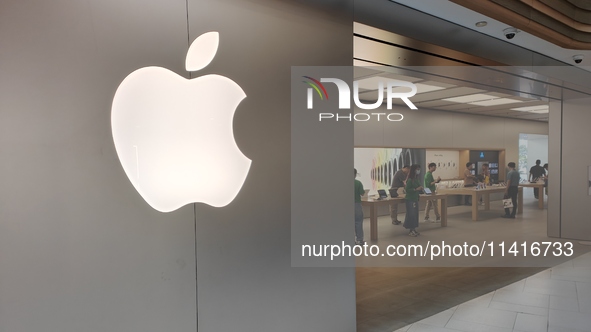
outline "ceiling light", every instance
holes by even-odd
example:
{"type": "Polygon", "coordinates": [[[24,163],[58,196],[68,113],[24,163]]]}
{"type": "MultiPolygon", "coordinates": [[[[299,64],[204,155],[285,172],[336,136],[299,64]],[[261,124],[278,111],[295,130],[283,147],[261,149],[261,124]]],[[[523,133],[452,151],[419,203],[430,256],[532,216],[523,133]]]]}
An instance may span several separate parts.
{"type": "Polygon", "coordinates": [[[357,80],[358,85],[360,89],[369,90],[377,90],[380,82],[381,84],[382,82],[384,90],[387,86],[388,81],[397,81],[397,80],[390,78],[382,77],[378,76],[374,76],[374,77],[367,78],[359,80],[357,80]]]}
{"type": "Polygon", "coordinates": [[[415,83],[415,84],[417,88],[417,94],[429,92],[439,90],[446,89],[443,87],[437,86],[424,84],[420,83],[415,83]]]}
{"type": "MultiPolygon", "coordinates": [[[[415,84],[417,90],[416,94],[419,94],[434,91],[446,89],[443,87],[435,86],[431,85],[416,83],[415,84]]],[[[404,86],[395,86],[390,89],[391,92],[396,93],[401,93],[408,92],[409,88],[404,86]]],[[[385,86],[384,90],[388,89],[385,86]]],[[[373,89],[376,90],[378,89],[373,89]]]]}
{"type": "Polygon", "coordinates": [[[537,114],[549,113],[549,109],[542,109],[538,110],[534,110],[530,111],[532,113],[539,113],[537,114]]]}
{"type": "MultiPolygon", "coordinates": [[[[416,94],[419,94],[434,91],[446,89],[444,87],[415,83],[417,90],[416,94]]],[[[392,87],[390,91],[394,93],[401,93],[408,92],[409,88],[407,87],[401,86],[397,86],[399,87],[392,87]]]]}
{"type": "Polygon", "coordinates": [[[509,110],[526,112],[537,113],[548,113],[549,111],[549,106],[547,105],[539,105],[535,106],[531,106],[515,108],[512,108],[509,110]]]}
{"type": "Polygon", "coordinates": [[[478,27],[483,27],[487,25],[487,21],[480,21],[476,23],[475,26],[478,27]]]}
{"type": "Polygon", "coordinates": [[[450,98],[446,98],[441,100],[459,103],[468,103],[486,100],[495,99],[499,98],[500,97],[490,95],[482,94],[471,94],[473,95],[468,95],[450,98]]]}
{"type": "Polygon", "coordinates": [[[495,98],[497,99],[486,100],[468,103],[468,104],[480,106],[491,106],[507,104],[524,102],[524,101],[507,98],[495,98]]]}
{"type": "MultiPolygon", "coordinates": [[[[369,90],[377,90],[380,83],[382,83],[384,89],[387,89],[387,85],[391,80],[392,82],[401,81],[395,79],[376,76],[374,77],[358,80],[358,85],[360,89],[369,90]]],[[[417,90],[417,94],[433,91],[445,89],[445,87],[438,86],[419,83],[415,83],[417,90]]],[[[401,92],[408,91],[409,87],[396,87],[396,86],[391,89],[391,91],[396,92],[401,92]]]]}

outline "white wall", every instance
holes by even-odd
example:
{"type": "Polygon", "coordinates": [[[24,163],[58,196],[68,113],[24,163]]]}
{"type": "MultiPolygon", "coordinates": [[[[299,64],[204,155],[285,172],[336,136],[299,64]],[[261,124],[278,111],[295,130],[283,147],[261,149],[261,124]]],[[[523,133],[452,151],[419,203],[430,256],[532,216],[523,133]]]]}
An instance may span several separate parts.
{"type": "Polygon", "coordinates": [[[399,122],[379,121],[355,122],[355,147],[405,147],[451,149],[506,149],[506,163],[513,161],[517,162],[519,154],[518,142],[520,133],[548,135],[548,123],[513,119],[430,110],[422,109],[412,110],[394,105],[392,110],[387,110],[384,106],[374,112],[398,112],[404,115],[403,121],[399,122]]]}
{"type": "Polygon", "coordinates": [[[435,175],[434,173],[435,178],[439,177],[442,179],[453,179],[458,178],[459,171],[463,168],[459,164],[459,151],[441,150],[426,150],[426,165],[424,165],[425,169],[428,169],[428,165],[433,162],[438,164],[435,175]]]}
{"type": "Polygon", "coordinates": [[[545,163],[548,163],[548,135],[534,135],[528,134],[528,169],[535,165],[536,160],[541,160],[542,167],[545,163]]]}

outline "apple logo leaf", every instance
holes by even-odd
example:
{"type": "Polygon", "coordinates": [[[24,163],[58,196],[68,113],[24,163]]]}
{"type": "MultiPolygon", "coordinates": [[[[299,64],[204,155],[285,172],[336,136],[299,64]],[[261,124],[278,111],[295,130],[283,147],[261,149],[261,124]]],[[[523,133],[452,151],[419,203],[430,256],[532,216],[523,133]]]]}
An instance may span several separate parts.
{"type": "Polygon", "coordinates": [[[207,66],[212,61],[216,54],[219,43],[219,33],[214,31],[208,32],[201,35],[194,40],[188,50],[185,65],[187,71],[197,71],[207,66]]]}

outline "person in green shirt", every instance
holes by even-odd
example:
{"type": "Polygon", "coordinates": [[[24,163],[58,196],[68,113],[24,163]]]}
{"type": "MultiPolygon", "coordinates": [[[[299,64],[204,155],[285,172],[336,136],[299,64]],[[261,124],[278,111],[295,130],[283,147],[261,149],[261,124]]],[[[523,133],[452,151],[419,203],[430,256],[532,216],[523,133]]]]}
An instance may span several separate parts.
{"type": "MultiPolygon", "coordinates": [[[[364,245],[365,243],[363,239],[364,238],[363,225],[363,221],[364,217],[361,202],[361,197],[365,192],[363,185],[359,180],[355,179],[354,186],[355,202],[355,234],[356,238],[355,243],[357,245],[364,245]]],[[[354,169],[354,175],[356,179],[357,176],[357,171],[358,170],[354,169]]]]}
{"type": "Polygon", "coordinates": [[[416,229],[419,225],[419,195],[423,189],[420,179],[420,165],[415,164],[412,165],[407,178],[405,187],[406,193],[405,197],[406,209],[406,213],[403,226],[407,229],[409,229],[409,236],[415,237],[421,234],[416,229]]]}
{"type": "MultiPolygon", "coordinates": [[[[439,183],[442,179],[439,177],[435,180],[432,173],[436,170],[436,164],[431,162],[428,166],[429,171],[425,175],[424,180],[424,184],[425,188],[429,188],[433,194],[436,190],[436,183],[439,183]]],[[[426,205],[424,221],[427,222],[429,221],[429,214],[432,207],[437,218],[432,222],[440,222],[440,215],[438,210],[437,199],[431,199],[433,200],[428,200],[426,205]]]]}

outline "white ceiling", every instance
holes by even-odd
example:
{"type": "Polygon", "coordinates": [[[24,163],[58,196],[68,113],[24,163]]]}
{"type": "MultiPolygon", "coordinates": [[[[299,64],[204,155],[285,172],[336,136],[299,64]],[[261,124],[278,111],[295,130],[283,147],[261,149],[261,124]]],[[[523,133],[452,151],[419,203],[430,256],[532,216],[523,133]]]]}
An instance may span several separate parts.
{"type": "MultiPolygon", "coordinates": [[[[410,99],[419,109],[423,108],[473,114],[542,121],[548,122],[547,102],[481,89],[462,86],[463,82],[459,81],[457,85],[430,80],[390,73],[387,68],[375,66],[356,59],[355,77],[359,85],[359,98],[369,104],[378,99],[378,82],[385,82],[389,80],[395,80],[411,82],[418,86],[417,94],[410,99]],[[532,110],[526,111],[513,109],[531,106],[532,110]],[[493,101],[505,101],[508,103],[497,104],[493,101]],[[484,99],[491,104],[483,104],[484,99]],[[422,86],[432,87],[425,89],[421,89],[422,86]],[[456,101],[452,98],[460,98],[456,101]]],[[[401,106],[405,105],[402,100],[394,99],[393,103],[401,106]]]]}
{"type": "Polygon", "coordinates": [[[467,28],[522,47],[550,57],[568,64],[575,65],[572,56],[582,53],[585,57],[581,64],[576,66],[591,71],[591,51],[586,51],[567,49],[558,46],[523,31],[519,32],[514,38],[510,40],[506,39],[503,33],[503,29],[510,27],[506,24],[495,20],[456,4],[446,0],[389,0],[403,5],[457,24],[467,28]],[[484,27],[476,27],[475,23],[480,21],[487,21],[488,24],[484,27]]]}

